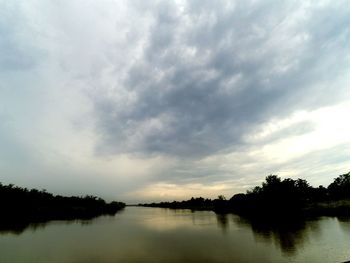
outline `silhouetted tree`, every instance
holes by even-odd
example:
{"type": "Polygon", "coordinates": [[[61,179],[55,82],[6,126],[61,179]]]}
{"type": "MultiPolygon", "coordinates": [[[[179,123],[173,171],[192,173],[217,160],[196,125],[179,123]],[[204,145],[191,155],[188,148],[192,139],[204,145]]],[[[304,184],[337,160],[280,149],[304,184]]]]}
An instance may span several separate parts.
{"type": "Polygon", "coordinates": [[[204,209],[209,209],[218,212],[226,212],[231,211],[243,215],[262,215],[269,216],[282,215],[286,216],[297,215],[350,215],[350,206],[343,202],[341,206],[335,202],[331,203],[334,200],[350,198],[350,172],[339,176],[326,188],[322,186],[315,188],[311,186],[306,180],[298,178],[297,180],[289,178],[282,179],[276,175],[268,175],[260,186],[256,186],[244,193],[237,194],[228,200],[224,196],[220,195],[214,200],[193,197],[189,200],[185,201],[179,201],[145,204],[145,206],[175,208],[204,209]]]}
{"type": "Polygon", "coordinates": [[[1,210],[0,225],[4,222],[39,222],[51,220],[68,219],[86,219],[105,214],[114,214],[125,206],[125,204],[120,202],[113,202],[108,204],[102,199],[94,196],[76,197],[78,196],[64,197],[59,195],[55,196],[44,189],[40,191],[36,189],[29,190],[25,188],[16,187],[12,184],[4,185],[0,183],[0,212],[1,210]]]}
{"type": "Polygon", "coordinates": [[[336,178],[334,180],[328,187],[328,191],[331,198],[335,199],[350,198],[350,172],[348,172],[348,173],[340,175],[336,178]]]}

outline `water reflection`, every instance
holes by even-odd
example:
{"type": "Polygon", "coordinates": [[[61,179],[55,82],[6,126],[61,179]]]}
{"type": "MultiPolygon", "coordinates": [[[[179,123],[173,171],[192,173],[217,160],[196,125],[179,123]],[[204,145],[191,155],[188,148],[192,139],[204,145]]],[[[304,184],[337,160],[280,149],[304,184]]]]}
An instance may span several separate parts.
{"type": "MultiPolygon", "coordinates": [[[[26,231],[30,231],[34,232],[38,230],[42,229],[53,223],[53,224],[57,224],[57,223],[66,225],[73,224],[77,223],[83,226],[87,226],[94,223],[94,221],[99,217],[93,217],[95,218],[88,219],[84,219],[64,220],[54,220],[42,222],[27,222],[23,221],[3,222],[2,223],[0,219],[0,235],[5,234],[9,234],[20,235],[24,232],[26,231]]],[[[113,218],[113,216],[109,215],[105,215],[102,217],[108,217],[113,218]]]]}
{"type": "Polygon", "coordinates": [[[346,216],[348,217],[338,217],[337,219],[339,226],[344,233],[346,233],[350,235],[350,217],[346,216]]]}
{"type": "MultiPolygon", "coordinates": [[[[149,218],[145,218],[142,222],[143,225],[157,231],[176,231],[176,229],[186,228],[189,229],[200,226],[213,226],[213,219],[216,218],[216,226],[221,229],[223,234],[229,234],[231,230],[244,228],[250,230],[253,234],[255,241],[259,243],[265,243],[272,244],[279,248],[284,255],[291,257],[297,254],[299,249],[304,248],[309,242],[311,236],[316,237],[321,235],[320,223],[320,219],[307,219],[298,217],[290,218],[271,218],[267,219],[257,218],[246,218],[231,214],[227,214],[215,213],[207,211],[199,211],[195,212],[190,210],[175,210],[163,208],[156,211],[156,214],[152,214],[149,218]]],[[[350,224],[348,224],[349,229],[345,230],[350,233],[350,224]]],[[[344,219],[347,223],[349,219],[344,219]]]]}
{"type": "Polygon", "coordinates": [[[0,223],[0,235],[3,234],[13,234],[18,235],[22,234],[25,230],[30,229],[36,230],[36,229],[45,227],[46,223],[31,223],[33,224],[28,223],[12,222],[14,223],[8,222],[2,222],[4,223],[0,223]]]}
{"type": "Polygon", "coordinates": [[[310,234],[315,235],[319,235],[320,229],[319,223],[316,219],[312,220],[307,220],[303,218],[294,218],[272,219],[274,218],[267,219],[241,218],[243,217],[234,216],[233,219],[234,223],[240,226],[243,226],[251,228],[255,238],[259,243],[259,241],[268,242],[272,242],[278,246],[284,254],[288,256],[292,256],[297,253],[298,249],[303,248],[305,244],[309,241],[310,234]]]}
{"type": "Polygon", "coordinates": [[[9,229],[0,228],[0,262],[147,262],[297,262],[343,262],[350,259],[350,255],[347,246],[350,242],[350,223],[347,219],[321,218],[317,220],[303,220],[294,218],[288,221],[275,219],[267,220],[242,218],[232,214],[217,214],[207,211],[173,210],[165,209],[132,207],[113,217],[100,217],[93,220],[83,221],[57,221],[41,224],[33,224],[26,227],[13,228],[9,229]],[[21,235],[7,235],[7,233],[16,233],[21,235]]]}
{"type": "Polygon", "coordinates": [[[228,214],[223,214],[217,213],[216,216],[217,221],[217,225],[222,229],[223,233],[226,233],[229,227],[229,223],[228,214]]]}
{"type": "Polygon", "coordinates": [[[159,208],[155,209],[149,208],[140,208],[149,213],[143,213],[143,217],[138,223],[147,228],[157,231],[167,231],[182,228],[205,227],[211,225],[215,222],[211,212],[205,211],[194,211],[187,209],[177,209],[159,208]]]}

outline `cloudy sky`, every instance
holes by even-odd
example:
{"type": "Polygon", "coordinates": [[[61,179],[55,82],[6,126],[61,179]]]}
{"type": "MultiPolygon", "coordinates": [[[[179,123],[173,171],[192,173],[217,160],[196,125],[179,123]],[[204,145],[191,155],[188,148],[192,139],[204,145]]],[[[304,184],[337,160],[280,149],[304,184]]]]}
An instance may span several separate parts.
{"type": "Polygon", "coordinates": [[[229,197],[261,183],[265,176],[272,173],[282,177],[305,178],[314,186],[327,185],[339,174],[350,171],[350,5],[345,1],[215,0],[168,1],[120,0],[0,1],[0,181],[62,194],[95,194],[107,199],[115,199],[130,202],[181,199],[193,196],[216,197],[219,193],[229,197]]]}

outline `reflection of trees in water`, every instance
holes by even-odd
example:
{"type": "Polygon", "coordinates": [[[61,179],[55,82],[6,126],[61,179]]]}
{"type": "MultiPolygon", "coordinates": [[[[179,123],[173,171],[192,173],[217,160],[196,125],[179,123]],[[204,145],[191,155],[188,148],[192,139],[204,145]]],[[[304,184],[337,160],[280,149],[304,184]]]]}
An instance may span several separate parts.
{"type": "Polygon", "coordinates": [[[222,214],[216,213],[216,217],[218,226],[224,231],[222,232],[226,232],[229,226],[228,215],[226,214],[222,214]]]}
{"type": "Polygon", "coordinates": [[[350,233],[350,216],[345,216],[343,217],[337,217],[337,221],[338,219],[339,226],[342,231],[346,233],[350,233]]]}
{"type": "Polygon", "coordinates": [[[9,233],[19,235],[23,232],[28,229],[36,230],[40,228],[44,228],[47,223],[35,223],[15,222],[7,222],[5,223],[0,223],[0,235],[3,234],[7,234],[9,233]]]}
{"type": "Polygon", "coordinates": [[[302,248],[306,242],[308,242],[311,233],[314,234],[319,234],[320,230],[320,226],[317,220],[313,221],[309,221],[302,218],[263,218],[265,219],[257,218],[244,218],[236,216],[232,218],[236,224],[247,227],[251,228],[256,239],[259,240],[271,242],[279,246],[282,252],[289,256],[296,254],[298,249],[302,248]]]}
{"type": "Polygon", "coordinates": [[[9,222],[10,221],[2,222],[0,220],[0,235],[3,234],[12,234],[19,235],[23,233],[24,231],[29,230],[35,231],[39,229],[45,228],[47,225],[53,222],[58,222],[62,224],[69,225],[69,224],[78,223],[82,225],[83,226],[92,224],[97,218],[96,216],[95,218],[87,219],[62,220],[57,221],[53,220],[54,221],[36,222],[15,221],[9,222]]]}

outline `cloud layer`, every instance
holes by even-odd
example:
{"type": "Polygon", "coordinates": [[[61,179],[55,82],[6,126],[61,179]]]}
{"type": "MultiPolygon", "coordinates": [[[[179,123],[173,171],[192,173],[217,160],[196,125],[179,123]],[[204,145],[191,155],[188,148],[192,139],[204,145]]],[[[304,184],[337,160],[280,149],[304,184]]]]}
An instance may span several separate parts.
{"type": "Polygon", "coordinates": [[[69,193],[91,191],[107,196],[121,196],[132,199],[180,198],[190,195],[191,189],[198,194],[214,196],[222,191],[228,194],[247,189],[261,180],[268,173],[305,177],[315,183],[327,184],[338,172],[347,172],[350,140],[347,135],[350,129],[345,120],[350,112],[349,65],[350,9],[345,1],[235,1],[62,1],[57,4],[34,1],[0,3],[2,15],[0,19],[0,64],[2,84],[0,84],[0,151],[2,180],[41,186],[59,191],[69,182],[69,193]],[[160,194],[161,188],[171,194],[167,198],[160,194]]]}
{"type": "MultiPolygon", "coordinates": [[[[129,62],[121,80],[117,79],[104,95],[95,101],[95,109],[98,121],[98,131],[103,135],[98,149],[109,154],[124,152],[134,152],[164,154],[179,156],[203,157],[224,149],[230,146],[242,144],[242,136],[268,120],[287,116],[297,110],[312,110],[337,101],[347,92],[344,83],[344,68],[338,66],[348,62],[346,45],[348,32],[346,26],[348,17],[340,5],[332,10],[327,6],[318,5],[271,2],[252,3],[248,1],[240,1],[230,4],[224,1],[217,3],[195,1],[190,4],[179,5],[161,2],[147,8],[152,21],[142,37],[143,48],[136,58],[125,57],[129,62]]],[[[117,68],[111,74],[116,74],[117,68]]]]}

